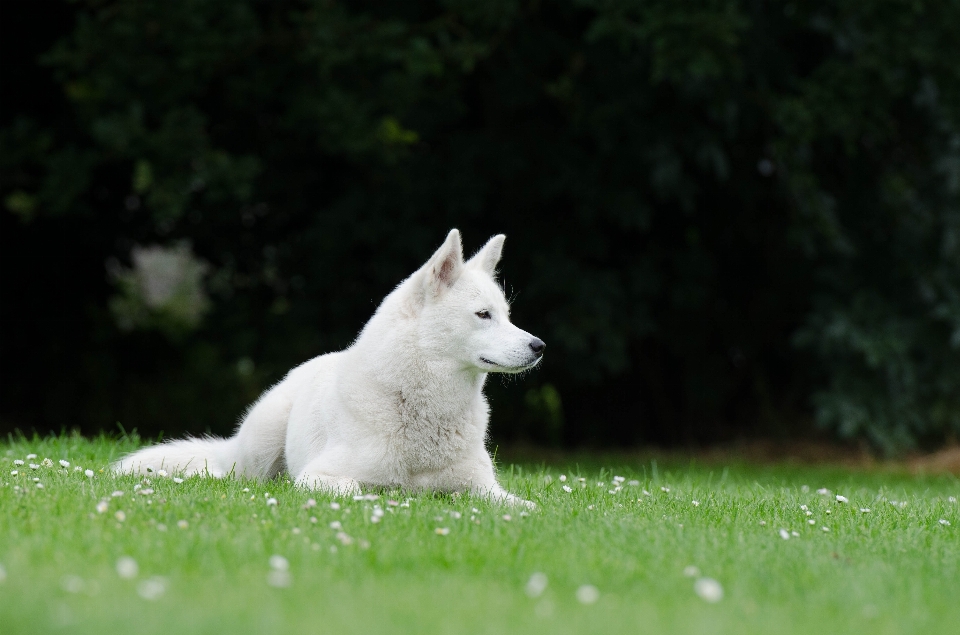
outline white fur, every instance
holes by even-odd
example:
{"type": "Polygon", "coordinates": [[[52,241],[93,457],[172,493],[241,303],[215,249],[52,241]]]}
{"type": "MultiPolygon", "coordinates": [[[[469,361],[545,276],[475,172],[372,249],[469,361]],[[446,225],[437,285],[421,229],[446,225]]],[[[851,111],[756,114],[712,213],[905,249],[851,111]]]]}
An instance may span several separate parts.
{"type": "Polygon", "coordinates": [[[233,437],[177,440],[146,448],[125,457],[113,466],[115,471],[136,473],[148,469],[222,477],[230,474],[267,479],[287,469],[299,485],[344,495],[358,493],[361,485],[400,487],[413,490],[468,491],[513,503],[531,504],[504,491],[496,481],[493,464],[485,448],[489,409],[482,391],[487,372],[519,373],[538,364],[543,342],[510,323],[508,305],[494,277],[505,236],[495,236],[470,260],[464,263],[459,232],[453,229],[432,258],[388,295],[350,348],[321,356],[296,367],[252,405],[233,437]]]}

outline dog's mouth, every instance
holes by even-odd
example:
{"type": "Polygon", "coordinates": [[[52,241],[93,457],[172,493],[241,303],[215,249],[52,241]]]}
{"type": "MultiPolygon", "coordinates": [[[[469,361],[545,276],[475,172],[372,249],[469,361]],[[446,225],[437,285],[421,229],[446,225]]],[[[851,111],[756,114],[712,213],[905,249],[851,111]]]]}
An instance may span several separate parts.
{"type": "Polygon", "coordinates": [[[528,364],[520,366],[507,366],[493,361],[487,358],[480,356],[479,361],[500,371],[506,373],[519,373],[535,367],[541,361],[542,357],[540,357],[528,364]]]}

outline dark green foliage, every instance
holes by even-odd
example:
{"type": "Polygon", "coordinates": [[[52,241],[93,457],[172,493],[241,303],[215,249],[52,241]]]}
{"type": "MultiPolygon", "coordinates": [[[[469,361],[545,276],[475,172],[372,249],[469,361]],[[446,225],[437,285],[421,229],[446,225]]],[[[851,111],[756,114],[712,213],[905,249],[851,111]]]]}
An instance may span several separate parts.
{"type": "Polygon", "coordinates": [[[941,441],[960,430],[960,37],[960,4],[937,2],[496,2],[382,3],[92,0],[79,6],[76,27],[42,61],[62,89],[66,105],[58,115],[10,118],[0,137],[0,165],[11,261],[25,263],[40,252],[50,270],[6,289],[4,346],[26,369],[4,382],[3,405],[10,419],[40,426],[110,427],[115,419],[145,432],[226,431],[248,401],[296,362],[349,344],[380,298],[424,260],[451,226],[463,230],[470,251],[495,232],[508,233],[503,280],[516,297],[515,322],[548,341],[546,364],[519,384],[493,382],[494,438],[565,443],[703,442],[744,434],[796,433],[812,407],[819,424],[889,451],[941,441]],[[209,265],[210,311],[196,331],[147,316],[123,332],[107,306],[144,309],[124,298],[123,273],[107,279],[104,262],[121,272],[135,245],[185,245],[209,265]],[[50,328],[50,314],[68,299],[32,301],[69,285],[70,328],[50,328]],[[41,342],[32,348],[12,341],[11,319],[41,342]]]}

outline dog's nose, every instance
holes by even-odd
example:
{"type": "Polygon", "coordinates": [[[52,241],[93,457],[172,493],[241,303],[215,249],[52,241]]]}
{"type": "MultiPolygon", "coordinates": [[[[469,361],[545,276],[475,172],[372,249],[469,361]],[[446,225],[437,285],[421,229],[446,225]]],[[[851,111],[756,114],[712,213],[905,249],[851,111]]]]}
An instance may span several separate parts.
{"type": "Polygon", "coordinates": [[[536,354],[540,355],[545,347],[545,343],[538,338],[533,338],[529,345],[530,349],[536,354]]]}

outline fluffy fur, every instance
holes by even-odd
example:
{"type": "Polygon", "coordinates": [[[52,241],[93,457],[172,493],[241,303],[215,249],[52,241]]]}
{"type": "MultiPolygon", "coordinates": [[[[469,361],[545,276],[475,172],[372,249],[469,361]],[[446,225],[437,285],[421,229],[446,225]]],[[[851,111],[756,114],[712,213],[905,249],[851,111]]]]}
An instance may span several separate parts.
{"type": "Polygon", "coordinates": [[[419,490],[468,491],[512,503],[531,504],[504,491],[496,480],[493,463],[485,447],[489,410],[482,389],[488,372],[518,373],[535,367],[541,359],[544,342],[511,324],[507,302],[494,277],[505,236],[495,236],[471,259],[464,263],[459,231],[453,229],[431,259],[386,297],[351,347],[343,351],[321,355],[291,370],[282,381],[264,393],[249,409],[233,438],[181,439],[142,449],[113,464],[115,472],[134,473],[149,469],[181,473],[270,478],[286,469],[301,486],[345,495],[358,493],[362,484],[419,490]]]}

